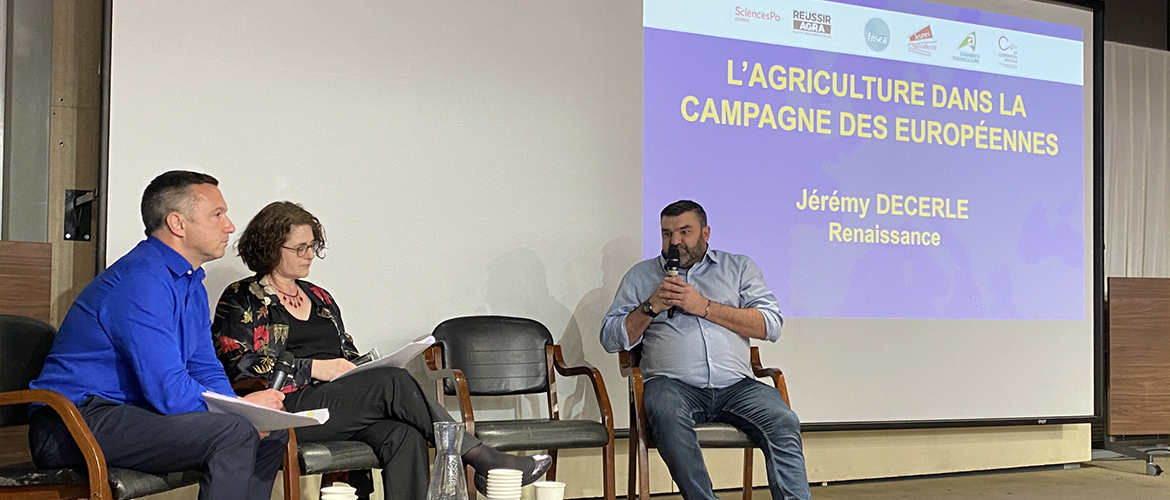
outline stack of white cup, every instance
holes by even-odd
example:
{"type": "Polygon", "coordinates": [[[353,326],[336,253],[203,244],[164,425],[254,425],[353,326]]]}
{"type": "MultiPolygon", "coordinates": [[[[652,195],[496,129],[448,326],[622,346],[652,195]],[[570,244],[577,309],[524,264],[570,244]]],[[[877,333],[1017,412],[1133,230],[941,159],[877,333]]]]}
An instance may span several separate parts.
{"type": "Polygon", "coordinates": [[[521,491],[523,475],[522,471],[511,469],[492,469],[488,471],[487,480],[486,495],[489,499],[498,500],[519,500],[521,496],[521,491]]]}
{"type": "Polygon", "coordinates": [[[334,485],[321,488],[320,500],[357,500],[356,489],[343,483],[334,483],[334,485]]]}

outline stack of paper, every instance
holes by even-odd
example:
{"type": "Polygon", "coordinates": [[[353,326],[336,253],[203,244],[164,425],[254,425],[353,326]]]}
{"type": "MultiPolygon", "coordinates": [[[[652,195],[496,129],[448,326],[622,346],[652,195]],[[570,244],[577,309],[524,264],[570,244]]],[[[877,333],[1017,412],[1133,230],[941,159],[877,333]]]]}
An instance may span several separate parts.
{"type": "Polygon", "coordinates": [[[234,397],[211,392],[203,392],[209,411],[217,413],[223,413],[239,415],[250,421],[260,432],[283,429],[303,427],[324,424],[329,418],[329,409],[319,409],[293,413],[272,409],[234,397]]]}

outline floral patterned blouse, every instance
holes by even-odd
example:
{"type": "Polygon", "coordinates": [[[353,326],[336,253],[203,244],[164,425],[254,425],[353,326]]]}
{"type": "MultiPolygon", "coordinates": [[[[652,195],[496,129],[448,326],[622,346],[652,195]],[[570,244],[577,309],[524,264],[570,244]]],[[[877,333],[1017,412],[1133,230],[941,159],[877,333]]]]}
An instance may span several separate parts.
{"type": "MultiPolygon", "coordinates": [[[[293,392],[311,383],[312,358],[295,358],[286,350],[290,323],[295,320],[279,300],[273,287],[261,284],[261,276],[257,275],[233,283],[225,289],[218,303],[211,331],[218,358],[224,366],[228,377],[233,383],[250,378],[270,379],[275,373],[274,367],[278,359],[288,366],[288,377],[280,390],[285,393],[293,392]]],[[[336,327],[341,343],[341,352],[345,358],[351,360],[359,356],[351,336],[345,332],[339,308],[329,293],[323,289],[306,281],[296,280],[297,285],[308,295],[312,307],[310,313],[331,320],[336,327]]]]}

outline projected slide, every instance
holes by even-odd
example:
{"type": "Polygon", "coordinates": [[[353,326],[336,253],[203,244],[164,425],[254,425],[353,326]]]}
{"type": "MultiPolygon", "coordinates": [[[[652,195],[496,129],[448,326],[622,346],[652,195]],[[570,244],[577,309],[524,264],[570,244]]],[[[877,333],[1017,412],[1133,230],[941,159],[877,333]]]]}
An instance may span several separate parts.
{"type": "Polygon", "coordinates": [[[1085,320],[1086,310],[1086,182],[1083,42],[1080,28],[914,1],[852,2],[795,1],[765,2],[645,0],[644,21],[643,249],[648,257],[660,252],[658,214],[663,205],[688,196],[709,208],[713,247],[751,256],[761,266],[787,317],[851,318],[1085,320]]]}

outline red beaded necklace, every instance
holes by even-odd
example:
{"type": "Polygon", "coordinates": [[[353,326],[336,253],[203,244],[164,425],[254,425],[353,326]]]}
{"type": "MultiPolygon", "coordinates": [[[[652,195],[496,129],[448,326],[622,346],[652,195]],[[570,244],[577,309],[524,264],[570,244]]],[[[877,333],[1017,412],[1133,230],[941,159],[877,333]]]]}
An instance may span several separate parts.
{"type": "Polygon", "coordinates": [[[297,286],[294,293],[291,294],[287,293],[275,286],[275,283],[269,282],[273,289],[277,291],[281,299],[281,302],[293,309],[298,309],[304,302],[305,298],[301,289],[297,286]]]}

